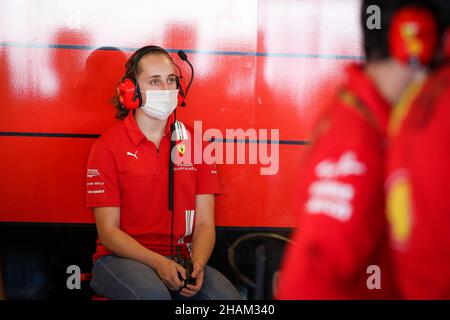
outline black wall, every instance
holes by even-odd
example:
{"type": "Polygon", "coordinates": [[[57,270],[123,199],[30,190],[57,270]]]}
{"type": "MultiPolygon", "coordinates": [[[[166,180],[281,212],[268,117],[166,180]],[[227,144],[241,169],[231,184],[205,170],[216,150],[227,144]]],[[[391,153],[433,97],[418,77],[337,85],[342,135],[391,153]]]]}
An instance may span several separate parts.
{"type": "MultiPolygon", "coordinates": [[[[93,294],[87,282],[83,282],[81,290],[69,290],[65,284],[68,276],[66,272],[68,265],[78,265],[83,273],[89,273],[92,267],[92,262],[91,258],[95,250],[95,243],[97,236],[95,225],[16,223],[0,223],[0,253],[3,258],[4,285],[6,293],[9,299],[91,299],[93,294]]],[[[285,228],[260,228],[218,227],[215,249],[210,260],[209,265],[219,270],[238,288],[244,298],[251,300],[258,298],[270,299],[272,290],[271,285],[272,273],[277,269],[286,243],[269,237],[255,237],[240,242],[233,252],[238,270],[234,270],[230,265],[228,259],[230,245],[245,235],[258,233],[288,236],[292,230],[285,228]],[[240,279],[239,273],[252,281],[251,286],[240,279]],[[258,281],[255,280],[257,269],[260,277],[258,281]],[[260,284],[257,289],[252,285],[256,283],[260,284]]]]}

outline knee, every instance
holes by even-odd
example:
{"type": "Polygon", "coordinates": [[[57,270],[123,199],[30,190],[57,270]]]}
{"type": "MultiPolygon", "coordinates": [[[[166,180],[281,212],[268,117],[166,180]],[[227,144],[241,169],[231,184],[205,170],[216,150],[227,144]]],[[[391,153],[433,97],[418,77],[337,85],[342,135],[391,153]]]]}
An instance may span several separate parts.
{"type": "Polygon", "coordinates": [[[91,288],[99,295],[110,299],[127,300],[170,300],[171,296],[168,289],[152,269],[141,264],[126,259],[112,258],[106,258],[95,263],[93,270],[93,275],[91,283],[91,288]]]}
{"type": "Polygon", "coordinates": [[[210,299],[219,300],[240,300],[241,298],[240,294],[231,282],[223,275],[218,271],[213,268],[207,266],[205,269],[205,281],[203,291],[202,293],[210,299]]]}
{"type": "Polygon", "coordinates": [[[99,284],[94,278],[90,284],[91,288],[99,295],[106,298],[116,300],[172,300],[169,290],[161,283],[156,283],[156,281],[152,281],[152,283],[143,283],[139,284],[131,282],[127,282],[117,283],[113,281],[104,281],[99,284]]]}
{"type": "Polygon", "coordinates": [[[134,289],[135,295],[137,300],[170,300],[172,299],[170,293],[166,287],[161,283],[161,285],[155,286],[156,285],[144,286],[140,286],[134,289]]]}
{"type": "Polygon", "coordinates": [[[225,286],[218,292],[216,296],[217,296],[216,299],[221,300],[241,300],[241,298],[240,294],[236,288],[230,283],[229,282],[229,286],[225,286]]]}

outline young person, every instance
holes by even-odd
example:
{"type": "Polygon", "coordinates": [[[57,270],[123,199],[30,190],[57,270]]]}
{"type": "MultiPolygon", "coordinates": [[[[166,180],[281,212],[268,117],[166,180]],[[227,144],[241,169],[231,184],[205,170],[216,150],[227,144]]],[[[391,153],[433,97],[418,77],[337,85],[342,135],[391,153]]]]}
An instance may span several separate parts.
{"type": "MultiPolygon", "coordinates": [[[[171,125],[174,121],[173,112],[178,104],[179,82],[176,66],[166,50],[156,46],[147,46],[136,51],[128,60],[123,81],[119,86],[119,94],[115,101],[118,118],[122,120],[99,138],[92,147],[87,170],[87,206],[93,208],[99,237],[95,254],[91,286],[98,295],[114,299],[239,299],[239,293],[221,273],[207,265],[215,243],[214,204],[214,195],[220,192],[216,166],[203,163],[195,165],[191,158],[182,163],[174,164],[174,209],[169,211],[169,152],[171,148],[171,125]],[[189,275],[179,260],[173,259],[178,253],[186,261],[191,259],[193,267],[191,276],[195,279],[195,285],[186,282],[189,275]],[[131,85],[133,97],[130,101],[122,90],[129,90],[131,85]]],[[[190,143],[190,130],[177,120],[177,139],[175,149],[183,153],[185,143],[190,143]]]]}

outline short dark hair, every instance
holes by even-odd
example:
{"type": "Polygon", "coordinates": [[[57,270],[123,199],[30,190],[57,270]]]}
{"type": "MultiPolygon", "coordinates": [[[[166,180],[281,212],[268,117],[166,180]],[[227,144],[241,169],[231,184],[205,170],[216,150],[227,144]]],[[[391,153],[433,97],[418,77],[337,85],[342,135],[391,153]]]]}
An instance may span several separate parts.
{"type": "MultiPolygon", "coordinates": [[[[437,7],[441,7],[438,2],[446,2],[449,0],[437,0],[433,1],[427,0],[363,0],[361,8],[361,26],[363,31],[364,41],[364,48],[367,60],[370,61],[383,60],[390,57],[389,46],[389,29],[394,15],[397,11],[406,6],[413,5],[425,8],[431,11],[436,17],[438,25],[440,25],[439,17],[437,7]],[[381,12],[381,18],[380,16],[381,25],[379,29],[369,29],[366,24],[368,16],[367,9],[370,5],[375,5],[379,7],[381,12]]],[[[440,32],[442,35],[442,30],[440,32]]]]}
{"type": "MultiPolygon", "coordinates": [[[[162,55],[166,56],[170,58],[168,51],[161,47],[152,45],[150,45],[141,48],[135,51],[129,58],[125,64],[125,71],[124,75],[121,80],[130,79],[137,83],[138,68],[138,64],[142,57],[149,55],[162,55]]],[[[122,120],[127,117],[130,111],[123,106],[120,102],[119,97],[117,91],[112,99],[112,103],[116,109],[116,118],[122,120]]]]}

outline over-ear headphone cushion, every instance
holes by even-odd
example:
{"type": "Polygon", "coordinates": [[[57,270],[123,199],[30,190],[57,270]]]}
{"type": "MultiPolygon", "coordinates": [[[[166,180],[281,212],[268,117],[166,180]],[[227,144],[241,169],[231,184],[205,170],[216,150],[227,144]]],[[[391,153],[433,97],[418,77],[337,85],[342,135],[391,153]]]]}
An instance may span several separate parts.
{"type": "Polygon", "coordinates": [[[119,101],[125,108],[130,110],[139,108],[141,104],[141,96],[136,87],[135,82],[131,79],[127,78],[117,86],[119,101]]]}
{"type": "Polygon", "coordinates": [[[404,63],[408,64],[415,59],[422,65],[428,65],[432,60],[436,50],[438,34],[438,26],[432,13],[425,9],[415,6],[409,6],[399,10],[394,16],[392,20],[389,35],[389,44],[391,56],[404,63]]]}

